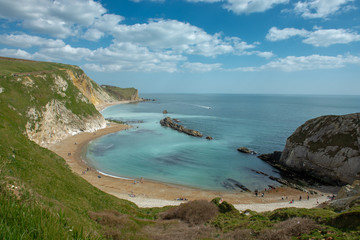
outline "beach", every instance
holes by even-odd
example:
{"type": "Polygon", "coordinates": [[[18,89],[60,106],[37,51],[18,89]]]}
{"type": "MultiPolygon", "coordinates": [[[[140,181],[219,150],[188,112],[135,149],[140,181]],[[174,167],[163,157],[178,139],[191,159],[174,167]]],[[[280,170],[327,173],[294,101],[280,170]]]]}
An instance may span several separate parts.
{"type": "MultiPolygon", "coordinates": [[[[327,201],[327,195],[332,194],[327,192],[320,192],[314,195],[309,195],[309,200],[307,200],[308,193],[286,187],[279,187],[275,189],[261,191],[256,197],[254,193],[235,191],[210,191],[183,186],[152,181],[139,177],[135,179],[128,179],[113,177],[99,172],[87,164],[83,158],[83,154],[89,142],[102,136],[120,131],[125,131],[132,127],[124,124],[110,123],[106,128],[93,132],[84,132],[67,138],[60,142],[49,147],[49,149],[65,159],[66,162],[74,173],[80,176],[94,186],[105,192],[115,196],[119,198],[128,200],[135,203],[140,207],[160,207],[168,205],[178,205],[186,201],[203,199],[209,201],[214,198],[219,197],[233,204],[239,210],[244,210],[249,209],[260,212],[273,210],[278,208],[289,207],[311,208],[316,206],[320,203],[327,201]],[[303,201],[298,201],[301,195],[303,201]],[[293,204],[289,202],[295,200],[293,204]]],[[[105,108],[113,103],[99,109],[105,108]]]]}

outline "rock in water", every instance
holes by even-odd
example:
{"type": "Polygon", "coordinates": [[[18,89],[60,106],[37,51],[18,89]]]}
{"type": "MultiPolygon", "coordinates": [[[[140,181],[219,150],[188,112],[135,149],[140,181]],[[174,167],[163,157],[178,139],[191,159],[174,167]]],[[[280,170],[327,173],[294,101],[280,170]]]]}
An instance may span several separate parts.
{"type": "Polygon", "coordinates": [[[322,180],[332,184],[337,184],[352,183],[360,174],[360,113],[337,116],[324,116],[309,120],[298,128],[287,140],[286,145],[278,163],[299,172],[304,171],[322,180]]]}
{"type": "Polygon", "coordinates": [[[206,139],[209,140],[213,140],[213,137],[209,136],[207,136],[206,139]]]}
{"type": "Polygon", "coordinates": [[[168,111],[167,110],[163,110],[163,114],[168,114],[168,111]]]}
{"type": "Polygon", "coordinates": [[[204,136],[199,132],[195,130],[189,129],[186,128],[174,122],[170,117],[166,117],[160,121],[160,124],[165,127],[169,127],[180,132],[182,132],[189,135],[202,138],[204,136]]]}
{"type": "Polygon", "coordinates": [[[245,147],[239,147],[237,150],[240,152],[248,154],[258,154],[256,152],[245,147]]]}

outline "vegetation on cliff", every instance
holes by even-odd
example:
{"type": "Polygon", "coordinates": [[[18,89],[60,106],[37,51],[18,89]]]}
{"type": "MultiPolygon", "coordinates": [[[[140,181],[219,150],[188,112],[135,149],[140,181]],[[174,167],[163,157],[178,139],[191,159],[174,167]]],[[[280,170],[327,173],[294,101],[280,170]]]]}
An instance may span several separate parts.
{"type": "Polygon", "coordinates": [[[73,173],[62,158],[28,139],[26,132],[26,125],[30,119],[28,114],[30,107],[40,112],[48,102],[56,100],[64,103],[67,109],[78,116],[88,116],[97,113],[95,107],[86,100],[81,100],[83,95],[79,90],[68,78],[67,70],[83,75],[82,71],[76,67],[62,64],[0,59],[0,143],[0,239],[205,239],[289,239],[293,237],[300,239],[357,239],[360,232],[359,225],[353,224],[358,219],[360,208],[355,206],[341,213],[337,213],[330,209],[282,209],[265,213],[248,212],[238,213],[231,204],[216,199],[211,203],[203,201],[190,202],[177,208],[138,208],[135,204],[104,193],[73,173]],[[62,90],[66,84],[56,89],[54,82],[55,76],[60,76],[67,84],[66,90],[62,90]]]}

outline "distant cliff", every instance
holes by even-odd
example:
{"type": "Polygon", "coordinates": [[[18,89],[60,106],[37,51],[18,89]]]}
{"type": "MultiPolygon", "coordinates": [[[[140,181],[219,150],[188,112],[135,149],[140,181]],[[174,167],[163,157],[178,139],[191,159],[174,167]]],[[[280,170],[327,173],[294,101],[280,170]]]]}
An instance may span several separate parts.
{"type": "Polygon", "coordinates": [[[301,172],[305,172],[327,182],[337,184],[352,183],[356,178],[360,177],[360,113],[356,113],[339,116],[324,116],[309,120],[298,128],[287,140],[286,145],[279,161],[279,163],[291,169],[301,172]]]}
{"type": "Polygon", "coordinates": [[[44,62],[27,61],[19,59],[0,58],[0,87],[1,117],[16,119],[17,125],[23,127],[22,131],[27,137],[42,146],[46,147],[63,139],[70,135],[85,131],[93,131],[106,127],[106,122],[102,115],[95,109],[94,105],[117,101],[119,100],[108,93],[96,83],[87,76],[79,67],[63,64],[44,62]]]}
{"type": "Polygon", "coordinates": [[[139,100],[138,90],[134,88],[121,88],[114,86],[105,85],[101,85],[101,88],[105,90],[109,95],[118,100],[122,100],[137,101],[139,100]]]}

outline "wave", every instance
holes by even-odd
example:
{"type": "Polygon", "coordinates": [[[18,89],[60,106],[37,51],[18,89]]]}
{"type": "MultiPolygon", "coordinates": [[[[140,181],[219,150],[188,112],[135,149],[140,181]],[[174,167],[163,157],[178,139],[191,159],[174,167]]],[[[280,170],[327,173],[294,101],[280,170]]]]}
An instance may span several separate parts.
{"type": "Polygon", "coordinates": [[[211,109],[211,107],[209,106],[196,104],[182,103],[183,104],[192,106],[206,109],[211,109]]]}
{"type": "Polygon", "coordinates": [[[105,176],[106,176],[119,179],[128,180],[134,180],[134,179],[122,177],[117,176],[105,173],[98,170],[96,170],[97,172],[105,176]]]}

